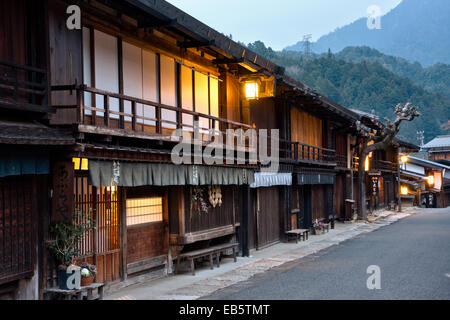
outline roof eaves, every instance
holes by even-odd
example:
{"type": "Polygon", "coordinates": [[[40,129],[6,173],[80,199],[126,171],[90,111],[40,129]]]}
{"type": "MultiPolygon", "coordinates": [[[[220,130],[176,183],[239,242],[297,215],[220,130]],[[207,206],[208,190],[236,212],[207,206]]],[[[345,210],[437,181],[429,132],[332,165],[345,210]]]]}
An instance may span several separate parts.
{"type": "Polygon", "coordinates": [[[243,58],[256,65],[273,73],[280,74],[284,74],[284,68],[261,56],[234,41],[191,16],[190,15],[164,0],[125,0],[130,4],[150,14],[158,14],[169,20],[176,20],[177,25],[185,29],[203,39],[209,41],[214,40],[214,46],[230,55],[234,58],[243,58]]]}

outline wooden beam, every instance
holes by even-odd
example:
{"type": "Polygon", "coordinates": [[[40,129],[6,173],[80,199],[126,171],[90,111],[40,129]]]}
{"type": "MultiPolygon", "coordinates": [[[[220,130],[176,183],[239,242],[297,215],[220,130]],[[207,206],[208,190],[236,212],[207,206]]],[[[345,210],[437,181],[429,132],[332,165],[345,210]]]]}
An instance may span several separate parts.
{"type": "Polygon", "coordinates": [[[180,47],[173,42],[158,36],[153,33],[143,33],[141,28],[140,30],[135,27],[134,31],[129,25],[125,26],[123,23],[111,22],[110,16],[91,7],[85,7],[89,9],[83,9],[83,26],[94,28],[100,31],[122,38],[122,40],[157,53],[163,53],[173,58],[181,60],[186,60],[200,69],[214,71],[216,76],[218,75],[217,68],[211,61],[199,55],[187,50],[183,50],[180,54],[180,47]]]}
{"type": "Polygon", "coordinates": [[[199,232],[191,233],[185,235],[178,238],[178,242],[182,245],[191,243],[203,240],[207,240],[235,233],[234,226],[235,225],[227,225],[229,226],[220,227],[199,232]]]}
{"type": "Polygon", "coordinates": [[[212,63],[217,65],[224,64],[238,64],[243,62],[246,60],[243,58],[235,58],[237,59],[229,58],[225,58],[223,59],[216,59],[212,60],[212,63]]]}
{"type": "Polygon", "coordinates": [[[127,265],[127,273],[130,274],[137,273],[143,271],[163,265],[167,264],[167,257],[166,255],[162,255],[160,256],[154,257],[139,261],[131,263],[127,265]]]}
{"type": "Polygon", "coordinates": [[[139,21],[138,24],[138,28],[141,28],[146,30],[150,29],[166,27],[172,27],[177,25],[178,23],[177,19],[170,19],[170,20],[158,22],[148,20],[146,21],[139,21]]]}
{"type": "Polygon", "coordinates": [[[190,48],[196,48],[213,46],[215,45],[215,41],[214,40],[210,40],[208,41],[195,41],[181,42],[177,41],[177,45],[180,47],[185,49],[190,48]]]}

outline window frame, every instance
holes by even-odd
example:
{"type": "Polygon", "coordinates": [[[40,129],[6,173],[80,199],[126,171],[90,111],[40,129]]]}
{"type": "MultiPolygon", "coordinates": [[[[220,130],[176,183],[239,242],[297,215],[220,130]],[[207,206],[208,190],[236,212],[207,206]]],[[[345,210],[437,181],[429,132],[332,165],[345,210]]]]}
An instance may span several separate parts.
{"type": "Polygon", "coordinates": [[[149,194],[151,195],[141,196],[137,196],[127,197],[125,200],[124,206],[125,212],[124,216],[125,220],[124,223],[124,227],[128,229],[136,228],[140,228],[153,225],[159,224],[163,224],[164,222],[164,197],[163,195],[155,194],[149,194]],[[157,221],[145,222],[136,224],[128,225],[128,216],[127,214],[128,212],[127,207],[128,209],[127,202],[129,200],[139,200],[150,199],[153,198],[160,198],[161,200],[161,220],[157,221]]]}

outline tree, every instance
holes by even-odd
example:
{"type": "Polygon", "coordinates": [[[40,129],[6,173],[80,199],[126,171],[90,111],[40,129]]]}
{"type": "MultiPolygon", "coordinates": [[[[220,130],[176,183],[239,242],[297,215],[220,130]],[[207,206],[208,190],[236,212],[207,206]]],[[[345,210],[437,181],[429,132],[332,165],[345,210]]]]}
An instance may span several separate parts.
{"type": "Polygon", "coordinates": [[[415,106],[408,102],[404,105],[398,103],[395,109],[396,120],[392,122],[387,118],[385,118],[386,124],[379,135],[372,136],[362,129],[358,122],[358,131],[367,138],[363,146],[360,157],[360,163],[358,171],[358,186],[359,192],[358,211],[359,217],[365,220],[367,219],[366,204],[365,206],[366,198],[366,187],[365,180],[366,176],[363,164],[369,153],[379,150],[385,150],[392,144],[395,137],[399,131],[401,122],[404,121],[412,121],[420,115],[415,106]]]}

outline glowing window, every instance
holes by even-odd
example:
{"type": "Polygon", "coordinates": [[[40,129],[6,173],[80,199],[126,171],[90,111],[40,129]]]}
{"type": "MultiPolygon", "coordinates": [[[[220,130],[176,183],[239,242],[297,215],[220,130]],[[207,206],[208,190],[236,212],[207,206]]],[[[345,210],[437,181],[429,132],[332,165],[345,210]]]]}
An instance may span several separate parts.
{"type": "Polygon", "coordinates": [[[85,171],[89,169],[88,166],[88,159],[84,158],[72,158],[72,162],[74,163],[74,170],[81,170],[85,171]]]}
{"type": "Polygon", "coordinates": [[[401,194],[404,195],[408,195],[408,188],[403,186],[401,188],[401,194]]]}
{"type": "Polygon", "coordinates": [[[253,99],[258,98],[259,92],[258,83],[254,82],[249,82],[245,83],[245,88],[246,98],[249,99],[253,99]]]}
{"type": "Polygon", "coordinates": [[[146,198],[126,199],[126,208],[127,226],[131,226],[135,225],[144,224],[163,221],[162,197],[154,197],[150,198],[146,198]]]}
{"type": "Polygon", "coordinates": [[[364,166],[365,171],[369,171],[370,167],[370,161],[369,156],[366,156],[364,166]]]}

